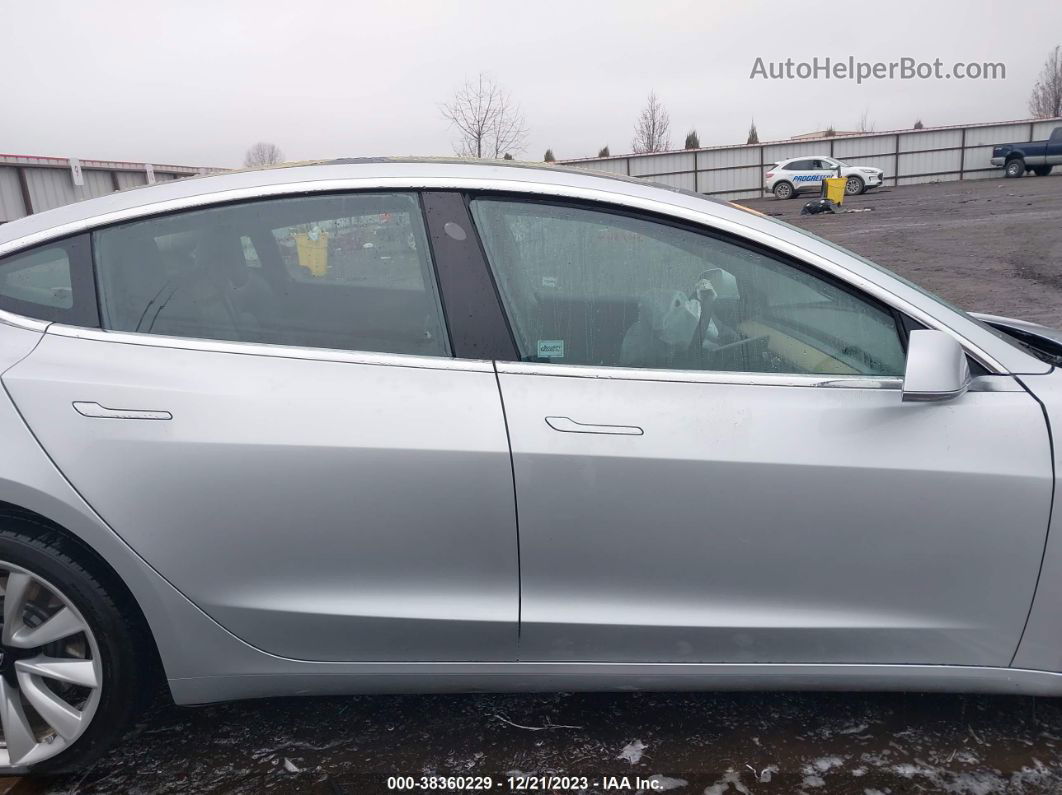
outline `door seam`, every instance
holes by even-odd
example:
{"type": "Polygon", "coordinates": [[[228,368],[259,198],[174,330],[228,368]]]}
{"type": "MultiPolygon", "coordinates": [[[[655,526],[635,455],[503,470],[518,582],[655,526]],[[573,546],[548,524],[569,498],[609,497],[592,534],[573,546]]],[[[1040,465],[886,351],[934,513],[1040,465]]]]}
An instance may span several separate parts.
{"type": "Polygon", "coordinates": [[[1055,442],[1049,414],[1046,407],[1042,401],[1018,376],[1014,378],[1038,404],[1043,414],[1048,437],[1051,468],[1051,491],[1047,524],[1040,563],[1034,584],[1033,593],[1017,644],[1008,665],[1012,668],[1021,648],[1035,606],[1047,551],[1051,538],[1052,521],[1055,511],[1055,503],[1057,488],[1057,469],[1055,457],[1055,442]]]}
{"type": "Polygon", "coordinates": [[[522,635],[522,574],[520,528],[519,505],[516,480],[514,455],[502,388],[500,382],[500,375],[497,369],[497,361],[492,362],[494,370],[509,452],[510,467],[513,489],[513,499],[516,536],[517,568],[517,585],[518,597],[517,612],[516,661],[520,662],[520,647],[522,635]]]}

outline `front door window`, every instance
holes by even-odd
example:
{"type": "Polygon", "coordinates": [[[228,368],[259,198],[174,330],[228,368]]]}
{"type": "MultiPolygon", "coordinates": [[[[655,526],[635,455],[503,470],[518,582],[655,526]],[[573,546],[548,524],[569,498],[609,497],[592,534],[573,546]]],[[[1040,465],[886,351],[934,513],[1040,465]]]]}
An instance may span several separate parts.
{"type": "Polygon", "coordinates": [[[476,199],[472,209],[524,360],[590,366],[792,374],[900,376],[904,369],[904,348],[895,318],[889,310],[826,279],[777,258],[707,235],[662,223],[594,209],[497,199],[476,199]]]}

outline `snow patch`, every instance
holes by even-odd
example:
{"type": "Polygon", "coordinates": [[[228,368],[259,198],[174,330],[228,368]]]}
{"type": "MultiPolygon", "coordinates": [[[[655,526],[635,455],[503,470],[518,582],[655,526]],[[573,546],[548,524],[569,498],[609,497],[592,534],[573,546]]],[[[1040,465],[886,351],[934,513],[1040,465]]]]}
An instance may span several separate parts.
{"type": "Polygon", "coordinates": [[[624,747],[617,758],[628,761],[632,765],[639,763],[647,746],[639,738],[624,747]]]}
{"type": "Polygon", "coordinates": [[[742,783],[740,773],[736,772],[732,768],[728,768],[722,777],[715,783],[705,789],[703,795],[722,795],[730,791],[731,786],[742,795],[751,795],[750,790],[742,783]]]}

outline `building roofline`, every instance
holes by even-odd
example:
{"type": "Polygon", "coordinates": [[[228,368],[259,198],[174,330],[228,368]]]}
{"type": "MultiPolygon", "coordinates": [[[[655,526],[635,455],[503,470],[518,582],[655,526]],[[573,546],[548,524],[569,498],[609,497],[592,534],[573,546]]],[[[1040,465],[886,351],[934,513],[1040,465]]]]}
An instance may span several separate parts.
{"type": "MultiPolygon", "coordinates": [[[[150,164],[155,171],[166,173],[196,174],[220,172],[229,170],[215,167],[194,166],[114,160],[77,159],[83,169],[96,169],[142,171],[150,164]]],[[[70,166],[70,157],[0,153],[0,165],[17,166],[57,167],[65,168],[70,166]]]]}

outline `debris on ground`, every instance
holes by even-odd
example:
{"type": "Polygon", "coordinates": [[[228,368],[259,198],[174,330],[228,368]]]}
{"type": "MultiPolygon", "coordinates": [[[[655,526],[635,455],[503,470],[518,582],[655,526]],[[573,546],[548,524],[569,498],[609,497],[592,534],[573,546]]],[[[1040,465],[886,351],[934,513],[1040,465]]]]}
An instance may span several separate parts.
{"type": "Polygon", "coordinates": [[[834,202],[828,199],[822,198],[806,202],[801,209],[801,215],[815,215],[825,213],[832,214],[836,212],[834,202]]]}
{"type": "Polygon", "coordinates": [[[623,748],[617,759],[622,759],[627,761],[632,765],[639,763],[645,750],[648,746],[639,739],[637,739],[623,748]]]}
{"type": "Polygon", "coordinates": [[[541,726],[530,726],[516,723],[505,716],[495,713],[493,717],[513,727],[529,731],[543,731],[551,729],[582,729],[582,726],[559,724],[554,724],[547,718],[545,725],[541,726]]]}

